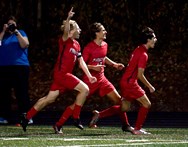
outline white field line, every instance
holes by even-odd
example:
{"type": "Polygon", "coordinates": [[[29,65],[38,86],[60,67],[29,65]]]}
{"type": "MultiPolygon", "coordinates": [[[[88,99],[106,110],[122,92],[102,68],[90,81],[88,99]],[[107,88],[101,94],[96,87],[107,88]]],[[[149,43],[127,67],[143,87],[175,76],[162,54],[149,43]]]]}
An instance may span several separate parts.
{"type": "Polygon", "coordinates": [[[23,138],[13,137],[9,137],[11,138],[5,137],[7,138],[0,138],[0,140],[29,140],[29,138],[23,138]]]}
{"type": "MultiPolygon", "coordinates": [[[[147,145],[163,145],[178,144],[184,144],[184,143],[188,144],[188,142],[167,142],[169,143],[161,142],[158,143],[154,142],[149,142],[151,143],[147,142],[149,143],[136,143],[122,144],[102,144],[88,145],[74,145],[72,146],[68,145],[68,147],[99,147],[97,146],[103,147],[101,146],[107,147],[105,146],[109,147],[112,146],[110,147],[119,146],[135,146],[135,145],[139,146],[140,144],[140,146],[147,145]]],[[[50,147],[66,147],[64,146],[47,146],[50,147]]]]}
{"type": "MultiPolygon", "coordinates": [[[[136,143],[141,144],[139,143],[144,144],[142,143],[149,144],[170,144],[183,143],[187,143],[188,145],[188,141],[182,140],[175,140],[177,141],[171,140],[166,140],[150,139],[152,140],[146,139],[148,140],[144,139],[139,139],[135,140],[129,139],[120,139],[122,138],[118,139],[101,139],[93,138],[95,139],[83,138],[44,138],[44,141],[45,140],[55,140],[70,141],[86,141],[91,140],[95,141],[99,140],[98,141],[102,140],[115,141],[124,141],[130,145],[130,143],[134,143],[134,144],[136,143]]],[[[8,137],[10,138],[6,137],[7,138],[3,137],[1,138],[0,139],[1,140],[28,140],[31,138],[12,137],[8,137]]],[[[41,140],[42,140],[43,138],[38,139],[41,140]]],[[[91,146],[93,146],[92,144],[91,146]]]]}

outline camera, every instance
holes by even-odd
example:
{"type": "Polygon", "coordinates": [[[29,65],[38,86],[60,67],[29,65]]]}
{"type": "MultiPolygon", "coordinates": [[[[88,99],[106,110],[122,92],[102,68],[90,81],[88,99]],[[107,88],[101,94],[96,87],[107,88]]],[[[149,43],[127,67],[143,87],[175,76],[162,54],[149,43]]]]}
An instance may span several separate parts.
{"type": "Polygon", "coordinates": [[[15,24],[11,23],[12,24],[8,24],[8,28],[7,29],[12,32],[14,32],[16,28],[15,24]]]}

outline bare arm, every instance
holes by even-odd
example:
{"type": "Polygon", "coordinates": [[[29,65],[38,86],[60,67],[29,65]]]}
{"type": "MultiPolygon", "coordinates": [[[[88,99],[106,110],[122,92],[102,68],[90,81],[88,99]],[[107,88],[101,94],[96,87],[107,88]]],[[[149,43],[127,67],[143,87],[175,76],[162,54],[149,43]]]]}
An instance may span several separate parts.
{"type": "Polygon", "coordinates": [[[68,16],[65,23],[64,30],[62,38],[65,42],[67,39],[68,39],[70,30],[70,23],[69,22],[71,18],[72,18],[75,13],[71,10],[73,10],[73,7],[72,7],[68,14],[68,16]]]}
{"type": "Polygon", "coordinates": [[[103,67],[104,69],[105,65],[87,65],[88,69],[97,71],[101,71],[102,69],[103,67]]]}
{"type": "Polygon", "coordinates": [[[16,34],[18,40],[21,47],[22,48],[27,48],[29,45],[29,41],[27,37],[23,37],[21,33],[17,30],[16,29],[14,33],[16,34]]]}
{"type": "Polygon", "coordinates": [[[91,83],[93,83],[97,81],[96,78],[91,75],[87,67],[87,66],[82,57],[78,58],[78,59],[80,66],[84,72],[87,76],[91,83]]]}
{"type": "Polygon", "coordinates": [[[140,81],[147,87],[148,87],[151,93],[155,91],[155,89],[149,82],[144,75],[144,68],[138,68],[138,75],[137,76],[140,81]]]}
{"type": "Polygon", "coordinates": [[[2,40],[6,30],[8,26],[7,24],[4,24],[2,32],[0,34],[0,40],[2,40]]]}
{"type": "Polygon", "coordinates": [[[119,70],[122,70],[124,67],[125,66],[121,63],[117,63],[113,61],[107,57],[105,59],[105,64],[107,64],[119,70]]]}

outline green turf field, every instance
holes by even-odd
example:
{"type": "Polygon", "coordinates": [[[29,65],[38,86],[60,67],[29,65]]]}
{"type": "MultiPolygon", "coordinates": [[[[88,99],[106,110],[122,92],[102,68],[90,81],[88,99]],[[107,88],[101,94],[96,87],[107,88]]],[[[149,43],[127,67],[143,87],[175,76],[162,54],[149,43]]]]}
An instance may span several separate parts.
{"type": "Polygon", "coordinates": [[[13,126],[0,126],[0,147],[12,147],[10,146],[18,147],[22,146],[23,147],[44,147],[49,146],[47,147],[68,146],[77,147],[84,146],[88,147],[92,146],[104,146],[108,147],[115,146],[144,146],[153,147],[160,146],[164,147],[168,146],[173,147],[188,147],[188,128],[147,128],[147,130],[153,134],[151,135],[141,135],[137,136],[127,132],[127,133],[122,132],[120,127],[100,127],[96,129],[92,129],[85,127],[85,130],[79,130],[73,126],[65,126],[63,130],[64,134],[63,135],[55,134],[51,126],[41,126],[33,125],[27,127],[27,132],[22,131],[21,127],[13,126]]]}

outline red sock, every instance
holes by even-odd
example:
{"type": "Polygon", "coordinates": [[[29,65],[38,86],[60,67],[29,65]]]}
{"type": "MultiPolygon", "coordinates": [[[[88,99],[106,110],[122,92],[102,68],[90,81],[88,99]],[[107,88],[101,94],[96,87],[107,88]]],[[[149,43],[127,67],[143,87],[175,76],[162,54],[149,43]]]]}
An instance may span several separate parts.
{"type": "Polygon", "coordinates": [[[139,110],[136,122],[135,126],[135,130],[140,130],[141,129],[144,122],[148,113],[149,109],[144,107],[141,107],[139,110]]]}
{"type": "Polygon", "coordinates": [[[58,122],[55,124],[60,127],[61,126],[63,125],[68,118],[72,115],[73,111],[70,107],[69,105],[65,110],[58,122]]]}
{"type": "Polygon", "coordinates": [[[100,111],[99,116],[99,118],[102,118],[111,116],[119,113],[120,106],[119,105],[115,105],[111,107],[102,111],[100,111]]]}
{"type": "Polygon", "coordinates": [[[27,113],[26,118],[29,120],[35,116],[38,112],[33,106],[27,113]]]}
{"type": "Polygon", "coordinates": [[[82,106],[80,106],[76,104],[75,104],[73,112],[73,118],[75,119],[79,119],[82,106]]]}
{"type": "Polygon", "coordinates": [[[122,112],[120,106],[119,109],[120,107],[119,112],[120,118],[122,122],[122,125],[130,126],[126,112],[122,112]]]}

